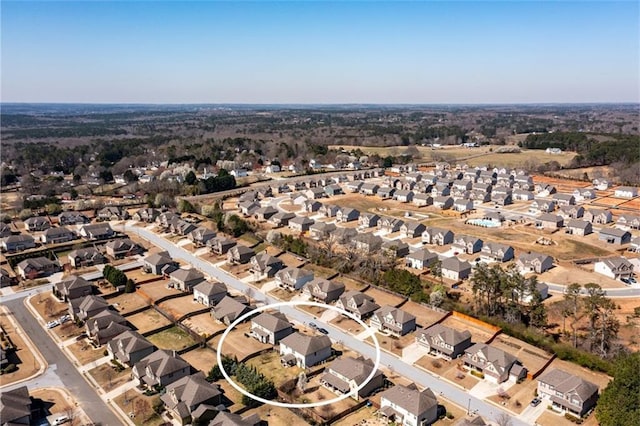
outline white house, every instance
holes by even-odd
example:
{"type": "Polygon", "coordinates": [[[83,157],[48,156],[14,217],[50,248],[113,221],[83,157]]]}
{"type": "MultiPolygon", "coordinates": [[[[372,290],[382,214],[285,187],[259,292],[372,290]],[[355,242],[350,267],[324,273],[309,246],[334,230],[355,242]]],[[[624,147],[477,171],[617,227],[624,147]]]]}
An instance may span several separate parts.
{"type": "Polygon", "coordinates": [[[617,257],[613,258],[609,258],[595,263],[594,268],[594,272],[599,273],[613,279],[620,279],[622,278],[627,279],[633,275],[634,265],[625,258],[623,257],[617,257]]]}

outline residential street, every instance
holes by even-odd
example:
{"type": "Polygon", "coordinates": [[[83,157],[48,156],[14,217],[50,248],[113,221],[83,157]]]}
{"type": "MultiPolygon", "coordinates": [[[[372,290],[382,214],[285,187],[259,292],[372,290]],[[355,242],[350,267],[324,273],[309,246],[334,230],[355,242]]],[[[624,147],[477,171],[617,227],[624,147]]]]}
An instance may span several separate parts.
{"type": "MultiPolygon", "coordinates": [[[[473,397],[466,391],[411,365],[406,364],[399,359],[385,352],[381,352],[381,364],[425,387],[430,387],[436,395],[441,395],[462,407],[470,407],[471,411],[477,410],[479,414],[489,419],[494,419],[503,412],[510,414],[496,406],[473,397]]],[[[127,232],[135,233],[166,251],[173,257],[183,259],[212,277],[239,291],[245,290],[248,285],[217,268],[208,262],[196,257],[184,249],[175,245],[147,229],[139,227],[127,226],[127,232]]],[[[375,349],[370,345],[326,323],[322,325],[330,331],[329,336],[336,341],[340,341],[349,348],[370,358],[375,360],[375,349]]],[[[285,307],[281,311],[292,320],[302,323],[318,320],[300,310],[285,307]]],[[[252,287],[257,294],[252,297],[258,301],[270,304],[280,301],[258,292],[252,287]]],[[[524,426],[531,423],[512,417],[512,426],[524,426]]]]}

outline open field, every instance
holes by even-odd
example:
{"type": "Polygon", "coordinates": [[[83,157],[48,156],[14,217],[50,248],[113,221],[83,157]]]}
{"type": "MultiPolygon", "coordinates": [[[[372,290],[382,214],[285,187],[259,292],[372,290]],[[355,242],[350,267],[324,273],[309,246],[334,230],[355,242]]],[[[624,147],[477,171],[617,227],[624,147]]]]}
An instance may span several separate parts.
{"type": "Polygon", "coordinates": [[[191,346],[197,342],[188,333],[176,326],[168,329],[151,335],[147,337],[148,341],[152,343],[160,349],[175,350],[180,350],[191,346]]]}
{"type": "MultiPolygon", "coordinates": [[[[223,354],[237,355],[239,361],[248,355],[267,348],[271,347],[271,345],[261,343],[257,340],[248,336],[250,329],[250,323],[246,322],[234,328],[233,331],[228,334],[223,343],[222,350],[223,354]]],[[[214,338],[209,342],[209,346],[216,349],[221,337],[220,335],[214,338]]]]}
{"type": "Polygon", "coordinates": [[[126,293],[115,297],[108,300],[111,305],[121,314],[123,315],[141,308],[148,305],[147,303],[142,297],[135,293],[131,293],[127,294],[126,293]]]}
{"type": "Polygon", "coordinates": [[[133,325],[136,328],[138,332],[142,334],[147,332],[164,326],[170,324],[170,321],[153,309],[148,309],[144,311],[131,316],[127,317],[127,321],[133,325]]]}
{"type": "Polygon", "coordinates": [[[538,371],[542,369],[547,362],[551,359],[551,354],[547,353],[543,350],[517,339],[504,334],[499,334],[494,341],[490,344],[494,347],[501,349],[517,358],[527,368],[530,373],[535,375],[538,371]]]}
{"type": "MultiPolygon", "coordinates": [[[[400,337],[390,336],[384,335],[380,333],[376,333],[376,336],[380,345],[381,349],[394,354],[399,357],[401,357],[404,348],[409,345],[415,342],[415,337],[413,333],[409,333],[405,335],[400,337]]],[[[368,337],[365,341],[370,344],[374,345],[373,337],[368,337]]]]}
{"type": "Polygon", "coordinates": [[[389,305],[394,307],[403,302],[404,300],[403,298],[379,289],[371,287],[363,293],[373,298],[378,305],[382,306],[389,305]]]}
{"type": "Polygon", "coordinates": [[[436,311],[413,301],[409,301],[403,305],[402,305],[401,309],[415,316],[416,316],[416,322],[418,327],[426,328],[432,325],[444,317],[447,314],[440,312],[436,311]]]}
{"type": "Polygon", "coordinates": [[[193,300],[193,294],[188,294],[184,296],[172,299],[163,302],[158,305],[161,309],[171,315],[175,319],[180,318],[186,314],[194,312],[205,308],[205,306],[193,300]]]}
{"type": "Polygon", "coordinates": [[[640,211],[640,197],[639,197],[634,198],[634,199],[624,202],[618,206],[619,208],[630,209],[637,211],[640,211]]]}
{"type": "Polygon", "coordinates": [[[67,347],[81,365],[87,364],[97,360],[103,357],[104,347],[94,348],[86,338],[78,342],[75,342],[67,347]]]}
{"type": "Polygon", "coordinates": [[[154,302],[167,295],[179,294],[182,292],[173,288],[167,288],[167,284],[169,283],[169,280],[161,280],[141,285],[137,291],[144,297],[149,299],[154,302]]]}
{"type": "Polygon", "coordinates": [[[441,323],[444,325],[452,328],[459,331],[463,331],[468,330],[471,334],[473,343],[486,343],[493,335],[495,332],[487,328],[484,328],[480,326],[457,317],[450,316],[441,323]]]}
{"type": "Polygon", "coordinates": [[[116,369],[113,364],[109,362],[101,365],[90,370],[88,372],[105,391],[110,391],[128,382],[131,378],[131,370],[127,368],[119,372],[116,369]]]}
{"type": "Polygon", "coordinates": [[[266,353],[247,361],[247,365],[254,366],[257,370],[275,383],[276,387],[281,385],[288,380],[296,378],[303,370],[297,366],[287,367],[282,366],[279,353],[275,349],[274,351],[266,353]]]}
{"type": "Polygon", "coordinates": [[[196,369],[202,371],[206,375],[213,366],[217,365],[216,352],[210,348],[207,347],[203,348],[199,348],[185,353],[181,355],[183,359],[196,369]]]}
{"type": "Polygon", "coordinates": [[[218,331],[223,330],[227,327],[224,324],[217,321],[212,317],[210,313],[203,313],[186,319],[181,323],[200,335],[210,335],[218,331]]]}
{"type": "Polygon", "coordinates": [[[132,389],[112,399],[122,410],[125,414],[129,415],[132,422],[137,426],[159,426],[164,424],[164,420],[154,412],[152,408],[155,401],[160,398],[159,395],[150,396],[146,396],[132,389]]]}
{"type": "Polygon", "coordinates": [[[629,200],[627,200],[613,197],[604,196],[606,197],[601,197],[594,200],[592,200],[591,204],[596,205],[602,207],[615,208],[629,200]]]}
{"type": "Polygon", "coordinates": [[[640,306],[640,302],[636,299],[624,298],[620,298],[616,299],[612,299],[620,309],[616,310],[615,314],[621,325],[618,336],[630,350],[640,350],[640,318],[634,316],[634,308],[640,306]]]}

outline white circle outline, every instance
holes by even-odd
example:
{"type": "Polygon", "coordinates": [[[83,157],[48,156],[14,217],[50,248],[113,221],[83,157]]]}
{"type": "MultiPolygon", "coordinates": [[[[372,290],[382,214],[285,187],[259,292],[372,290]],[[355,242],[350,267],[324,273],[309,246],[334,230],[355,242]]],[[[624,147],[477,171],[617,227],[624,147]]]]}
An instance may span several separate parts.
{"type": "Polygon", "coordinates": [[[283,306],[289,306],[294,307],[299,305],[312,306],[333,310],[352,318],[367,330],[372,328],[351,313],[338,307],[316,302],[306,301],[290,301],[286,302],[280,302],[259,307],[248,312],[238,318],[229,325],[222,335],[216,349],[218,367],[229,384],[231,385],[242,394],[262,403],[269,405],[286,408],[310,408],[323,406],[338,402],[356,394],[359,391],[373,378],[379,368],[381,355],[381,348],[374,331],[371,335],[375,344],[376,356],[373,368],[371,372],[367,378],[353,390],[341,396],[326,401],[307,403],[283,403],[278,401],[268,400],[252,394],[233,381],[225,370],[222,364],[222,344],[227,336],[236,326],[249,317],[258,312],[283,306]]]}

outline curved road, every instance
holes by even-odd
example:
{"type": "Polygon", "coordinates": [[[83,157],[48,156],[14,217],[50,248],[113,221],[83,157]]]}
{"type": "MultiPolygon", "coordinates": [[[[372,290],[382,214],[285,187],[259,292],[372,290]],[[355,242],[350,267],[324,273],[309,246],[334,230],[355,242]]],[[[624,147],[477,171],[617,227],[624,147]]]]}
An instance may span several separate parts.
{"type": "MultiPolygon", "coordinates": [[[[16,320],[37,347],[64,386],[73,396],[89,417],[96,425],[113,426],[124,424],[122,420],[114,413],[98,395],[93,387],[89,385],[83,376],[69,360],[58,346],[47,333],[43,327],[25,306],[23,301],[31,292],[24,292],[20,297],[13,297],[9,300],[5,300],[1,302],[10,309],[16,320]]],[[[29,388],[37,388],[39,378],[37,377],[25,383],[29,388]]]]}
{"type": "MultiPolygon", "coordinates": [[[[505,413],[510,417],[512,426],[524,426],[530,424],[495,406],[472,396],[468,392],[416,367],[405,363],[396,357],[382,351],[381,356],[381,364],[388,366],[400,375],[410,378],[417,383],[425,387],[430,387],[436,395],[441,395],[462,407],[467,407],[488,419],[493,420],[499,415],[505,413]]],[[[248,288],[255,289],[212,265],[212,264],[199,258],[150,231],[144,228],[128,226],[124,225],[127,231],[135,233],[166,251],[174,258],[181,258],[210,276],[241,292],[248,288]]],[[[322,323],[330,331],[330,335],[333,339],[342,341],[344,345],[370,358],[375,360],[375,349],[370,345],[334,327],[330,324],[322,323]]],[[[282,311],[291,318],[302,323],[318,320],[303,312],[292,308],[283,308],[282,311]]],[[[268,304],[280,302],[276,299],[260,293],[254,294],[253,299],[268,304]]]]}

